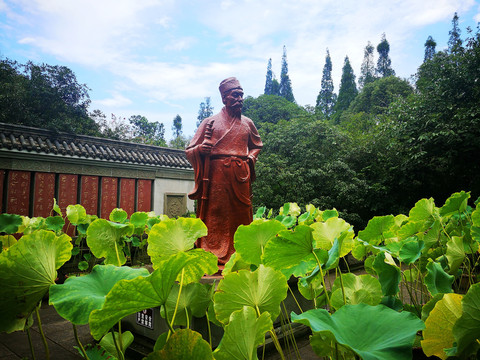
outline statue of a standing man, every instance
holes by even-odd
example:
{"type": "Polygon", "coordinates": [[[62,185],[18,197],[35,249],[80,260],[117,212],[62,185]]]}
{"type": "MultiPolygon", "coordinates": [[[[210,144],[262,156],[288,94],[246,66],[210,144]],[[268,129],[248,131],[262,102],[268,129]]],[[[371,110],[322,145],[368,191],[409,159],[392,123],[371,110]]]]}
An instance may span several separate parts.
{"type": "Polygon", "coordinates": [[[197,246],[213,253],[218,257],[220,264],[225,264],[234,252],[233,241],[234,234],[240,224],[246,225],[250,223],[253,217],[251,199],[251,183],[255,178],[254,166],[263,145],[257,130],[252,120],[241,114],[243,103],[243,90],[237,78],[232,77],[221,81],[219,88],[224,106],[219,113],[209,118],[204,119],[186,150],[187,158],[193,166],[195,175],[195,187],[188,197],[197,200],[197,216],[203,220],[208,229],[208,235],[197,242],[197,246]]]}

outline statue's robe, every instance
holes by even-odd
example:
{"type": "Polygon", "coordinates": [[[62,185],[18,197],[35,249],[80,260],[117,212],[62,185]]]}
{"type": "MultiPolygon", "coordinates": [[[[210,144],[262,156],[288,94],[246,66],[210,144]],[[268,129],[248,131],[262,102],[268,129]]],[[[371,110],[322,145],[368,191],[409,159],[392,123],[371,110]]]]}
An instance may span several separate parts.
{"type": "Polygon", "coordinates": [[[263,145],[257,130],[252,120],[244,116],[238,117],[230,117],[224,107],[221,112],[209,118],[203,120],[186,150],[187,157],[194,169],[195,179],[195,187],[188,197],[197,200],[197,216],[202,218],[208,229],[208,235],[197,241],[197,246],[213,253],[218,257],[220,265],[226,263],[234,251],[233,242],[234,234],[240,224],[247,225],[251,223],[253,216],[251,198],[251,183],[255,178],[254,166],[258,155],[263,145]],[[205,157],[200,152],[200,145],[204,142],[206,125],[213,122],[211,140],[213,146],[209,158],[208,182],[202,181],[205,177],[205,157]],[[207,200],[200,200],[206,191],[207,200]]]}

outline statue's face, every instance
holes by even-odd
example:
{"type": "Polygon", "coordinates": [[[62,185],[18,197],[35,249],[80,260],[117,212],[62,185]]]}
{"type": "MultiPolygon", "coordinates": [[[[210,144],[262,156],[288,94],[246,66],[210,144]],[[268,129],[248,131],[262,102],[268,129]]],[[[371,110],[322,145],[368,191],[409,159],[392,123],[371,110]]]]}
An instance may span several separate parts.
{"type": "Polygon", "coordinates": [[[223,103],[224,103],[226,107],[231,108],[236,111],[241,111],[241,110],[243,106],[243,94],[244,96],[243,90],[239,89],[231,89],[223,98],[223,103]]]}

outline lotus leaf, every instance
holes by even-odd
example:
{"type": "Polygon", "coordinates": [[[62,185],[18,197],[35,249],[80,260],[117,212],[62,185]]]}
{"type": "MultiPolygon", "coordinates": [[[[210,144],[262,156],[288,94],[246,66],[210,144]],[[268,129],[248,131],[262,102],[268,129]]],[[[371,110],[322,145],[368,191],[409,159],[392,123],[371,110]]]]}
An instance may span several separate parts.
{"type": "MultiPolygon", "coordinates": [[[[114,341],[113,334],[110,332],[103,337],[99,343],[99,345],[105,349],[105,350],[111,354],[117,354],[117,352],[114,341]]],[[[126,349],[133,343],[134,337],[130,331],[126,331],[121,334],[121,342],[123,346],[122,353],[125,353],[126,349]]],[[[119,337],[119,333],[115,331],[115,340],[118,346],[120,338],[119,337]]]]}
{"type": "Polygon", "coordinates": [[[414,236],[418,236],[422,231],[424,224],[421,222],[416,222],[410,221],[401,226],[397,233],[398,236],[400,241],[414,236]]]}
{"type": "Polygon", "coordinates": [[[135,227],[136,228],[145,228],[146,225],[149,218],[147,213],[145,212],[136,212],[132,214],[130,218],[130,223],[132,223],[135,227]]]}
{"type": "Polygon", "coordinates": [[[17,232],[19,227],[23,224],[23,220],[21,216],[14,214],[9,214],[3,213],[5,214],[0,214],[0,232],[2,232],[8,234],[13,234],[17,232]]]}
{"type": "MultiPolygon", "coordinates": [[[[192,261],[189,261],[185,267],[183,280],[184,284],[195,282],[200,280],[200,278],[206,274],[210,275],[216,273],[218,270],[218,258],[212,253],[199,248],[200,249],[194,249],[183,253],[192,261]]],[[[157,269],[160,265],[155,264],[153,269],[157,269]]],[[[176,281],[180,281],[180,274],[179,276],[176,281]]]]}
{"type": "Polygon", "coordinates": [[[396,228],[395,219],[392,214],[385,216],[377,216],[372,218],[368,223],[366,228],[358,233],[358,238],[359,238],[373,245],[378,245],[386,240],[385,239],[393,237],[392,229],[396,228]]]}
{"type": "Polygon", "coordinates": [[[68,219],[73,225],[77,225],[86,221],[87,220],[87,216],[85,208],[81,205],[79,204],[75,204],[77,205],[68,205],[66,210],[66,214],[68,219]]]}
{"type": "Polygon", "coordinates": [[[248,263],[242,259],[240,255],[236,252],[235,253],[234,252],[227,263],[226,263],[222,272],[223,277],[224,276],[232,272],[235,272],[241,270],[249,270],[251,265],[252,264],[248,263]]]}
{"type": "Polygon", "coordinates": [[[127,219],[128,215],[127,212],[120,208],[116,208],[112,210],[109,216],[110,221],[120,223],[124,223],[127,219]]]}
{"type": "MultiPolygon", "coordinates": [[[[337,217],[328,218],[325,222],[317,222],[309,226],[313,229],[313,237],[316,243],[315,247],[320,248],[326,250],[330,250],[332,247],[336,238],[338,238],[342,232],[351,228],[351,225],[344,221],[344,220],[337,217]]],[[[354,235],[353,230],[343,241],[343,243],[340,249],[340,258],[346,255],[354,248],[354,243],[353,239],[354,235]]]]}
{"type": "Polygon", "coordinates": [[[443,206],[439,210],[440,215],[443,217],[452,215],[456,213],[462,213],[466,210],[467,206],[468,199],[470,198],[470,192],[461,191],[453,194],[448,198],[443,206]]]}
{"type": "Polygon", "coordinates": [[[45,224],[48,230],[51,230],[56,232],[62,230],[65,224],[65,220],[60,216],[50,216],[45,219],[45,224]]]}
{"type": "Polygon", "coordinates": [[[168,318],[171,322],[176,307],[177,307],[175,320],[173,325],[178,325],[187,326],[187,315],[189,324],[192,316],[198,317],[199,318],[205,316],[207,309],[211,302],[211,299],[208,295],[208,289],[204,284],[196,283],[191,283],[182,287],[179,299],[178,296],[180,287],[178,283],[174,285],[167,299],[164,307],[167,310],[168,318]]]}
{"type": "Polygon", "coordinates": [[[326,210],[322,212],[321,217],[324,222],[331,218],[334,218],[339,216],[338,211],[335,209],[329,209],[331,210],[326,210]]]}
{"type": "Polygon", "coordinates": [[[456,321],[462,314],[462,307],[461,302],[463,295],[455,294],[445,294],[441,300],[436,303],[425,322],[426,327],[423,332],[423,336],[424,340],[421,341],[422,349],[427,356],[431,356],[434,355],[444,360],[448,357],[445,353],[443,349],[452,347],[455,340],[452,331],[454,325],[456,321]]]}
{"type": "Polygon", "coordinates": [[[236,311],[230,316],[230,320],[228,324],[225,328],[225,332],[221,342],[218,348],[214,353],[215,360],[257,360],[257,347],[265,341],[265,333],[273,328],[273,324],[268,312],[265,312],[257,318],[256,312],[252,307],[245,306],[240,310],[236,311]]]}
{"type": "Polygon", "coordinates": [[[382,289],[383,294],[386,296],[395,296],[399,291],[399,284],[401,280],[401,272],[398,266],[387,263],[387,253],[379,252],[373,262],[373,267],[378,276],[382,289]]]}
{"type": "Polygon", "coordinates": [[[281,273],[271,268],[260,265],[258,269],[253,272],[242,270],[237,273],[231,273],[227,275],[219,283],[216,294],[214,296],[214,306],[216,317],[223,324],[228,324],[231,314],[235,311],[243,309],[244,306],[250,306],[258,310],[261,314],[268,310],[273,322],[280,313],[280,302],[286,298],[287,292],[287,280],[281,273]]]}
{"type": "Polygon", "coordinates": [[[200,219],[186,218],[181,218],[177,219],[169,219],[154,225],[151,230],[148,237],[148,253],[151,257],[154,265],[158,262],[163,260],[173,254],[187,251],[193,248],[195,241],[199,238],[207,235],[207,229],[205,225],[200,219]]]}
{"type": "Polygon", "coordinates": [[[332,248],[328,252],[328,256],[326,261],[322,268],[326,270],[329,270],[337,267],[339,260],[341,256],[341,250],[343,247],[344,242],[353,237],[353,232],[350,226],[350,228],[340,233],[338,238],[335,238],[332,248]]]}
{"type": "Polygon", "coordinates": [[[147,277],[140,276],[130,280],[121,280],[115,284],[111,290],[107,295],[103,307],[99,310],[95,310],[90,314],[89,323],[91,332],[93,337],[98,340],[116,323],[124,317],[142,310],[158,306],[164,305],[179,273],[190,260],[184,253],[179,253],[160,264],[159,268],[147,277]]]}
{"type": "Polygon", "coordinates": [[[426,267],[428,273],[425,277],[425,283],[428,289],[432,296],[441,293],[449,293],[453,292],[452,285],[454,280],[454,276],[449,274],[444,271],[443,267],[439,263],[430,261],[426,267]]]}
{"type": "Polygon", "coordinates": [[[144,360],[186,360],[184,359],[193,360],[214,360],[210,346],[202,337],[199,333],[189,329],[183,329],[175,331],[162,350],[156,351],[147,356],[144,360]]]}
{"type": "Polygon", "coordinates": [[[310,326],[313,332],[329,336],[333,336],[338,343],[350,349],[366,360],[408,360],[412,358],[412,348],[416,332],[424,328],[424,323],[411,313],[405,312],[400,313],[382,305],[372,306],[365,304],[347,305],[342,307],[331,316],[326,309],[318,309],[310,310],[299,315],[292,312],[291,317],[293,321],[310,326]]]}
{"type": "Polygon", "coordinates": [[[446,255],[450,269],[449,274],[456,274],[460,266],[463,262],[465,258],[465,253],[464,248],[463,237],[453,236],[447,243],[447,248],[446,255]]]}
{"type": "Polygon", "coordinates": [[[265,247],[268,241],[276,236],[281,230],[285,230],[286,227],[276,220],[265,220],[262,219],[253,221],[250,225],[240,225],[237,230],[234,236],[234,244],[237,254],[240,254],[243,260],[252,264],[259,266],[261,262],[261,256],[263,255],[265,247]]]}
{"type": "Polygon", "coordinates": [[[48,291],[49,287],[54,284],[57,277],[57,269],[70,259],[72,246],[70,237],[64,234],[57,237],[53,232],[45,230],[38,230],[29,235],[25,235],[15,244],[6,251],[0,253],[0,278],[2,282],[0,289],[0,332],[5,331],[9,332],[23,329],[27,318],[48,291]]]}
{"type": "MultiPolygon", "coordinates": [[[[116,358],[111,354],[104,349],[104,348],[97,344],[87,344],[84,348],[89,360],[116,360],[116,358]]],[[[83,356],[83,354],[79,347],[75,346],[73,347],[79,352],[80,356],[84,357],[83,356]]]]}
{"type": "Polygon", "coordinates": [[[0,250],[6,250],[17,242],[16,238],[12,235],[4,235],[0,236],[0,241],[2,244],[2,249],[0,250]]]}
{"type": "Polygon", "coordinates": [[[401,247],[399,251],[399,260],[406,264],[411,264],[415,262],[421,255],[422,251],[424,247],[424,242],[413,237],[407,239],[403,242],[401,247]]]}
{"type": "Polygon", "coordinates": [[[116,283],[121,280],[128,279],[133,279],[139,276],[149,276],[148,270],[143,268],[137,269],[126,267],[118,267],[111,265],[96,265],[90,274],[84,276],[68,278],[63,285],[51,285],[49,295],[49,303],[54,305],[57,312],[64,318],[76,325],[83,325],[88,323],[90,313],[94,310],[102,308],[106,296],[116,283]]]}
{"type": "Polygon", "coordinates": [[[123,243],[122,236],[131,236],[133,232],[133,226],[129,224],[120,224],[105,220],[106,219],[97,219],[91,223],[87,230],[87,244],[90,248],[91,252],[98,258],[105,257],[105,264],[111,264],[119,266],[125,264],[126,258],[123,249],[123,243]]]}
{"type": "Polygon", "coordinates": [[[286,230],[280,232],[277,237],[270,240],[266,245],[262,263],[277,270],[290,269],[290,273],[295,272],[296,268],[300,266],[302,262],[307,262],[303,266],[306,272],[310,272],[317,264],[316,255],[322,263],[326,261],[326,252],[319,249],[314,249],[314,240],[312,236],[312,228],[305,225],[298,225],[294,231],[286,230]]]}
{"type": "Polygon", "coordinates": [[[431,199],[422,199],[417,202],[414,207],[410,210],[409,215],[409,220],[413,222],[418,222],[423,224],[422,230],[426,230],[431,227],[434,223],[438,216],[438,210],[435,206],[434,199],[430,198],[431,199]]]}
{"type": "MultiPolygon", "coordinates": [[[[367,274],[357,276],[351,273],[347,273],[342,275],[343,282],[347,304],[353,304],[351,305],[362,303],[368,304],[373,306],[379,304],[381,301],[383,296],[380,283],[377,278],[367,274]]],[[[338,309],[344,305],[344,301],[340,278],[338,276],[333,283],[331,300],[332,306],[338,309]]]]}
{"type": "Polygon", "coordinates": [[[480,283],[473,284],[462,299],[462,314],[453,327],[453,334],[457,343],[457,353],[460,355],[469,355],[476,352],[480,347],[479,341],[480,333],[480,283]]]}

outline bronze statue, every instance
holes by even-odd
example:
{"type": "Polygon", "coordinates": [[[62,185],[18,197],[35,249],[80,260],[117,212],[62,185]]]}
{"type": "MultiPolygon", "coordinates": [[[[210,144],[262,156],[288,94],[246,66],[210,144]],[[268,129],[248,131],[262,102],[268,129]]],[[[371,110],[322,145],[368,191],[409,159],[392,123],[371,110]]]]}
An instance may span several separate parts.
{"type": "Polygon", "coordinates": [[[246,225],[250,223],[253,217],[251,199],[251,183],[255,178],[254,166],[263,145],[257,130],[252,120],[241,115],[243,104],[243,90],[237,78],[232,77],[221,81],[219,88],[224,106],[218,114],[203,120],[186,150],[187,158],[193,166],[195,175],[195,186],[189,197],[197,200],[197,216],[204,221],[208,229],[208,235],[197,241],[197,246],[213,253],[218,257],[220,264],[225,264],[234,252],[233,241],[234,234],[240,224],[246,225]]]}

